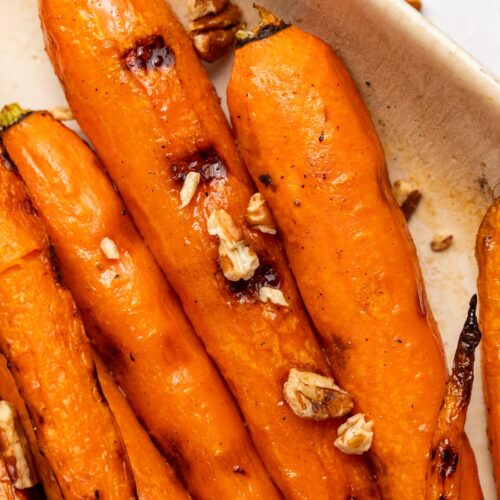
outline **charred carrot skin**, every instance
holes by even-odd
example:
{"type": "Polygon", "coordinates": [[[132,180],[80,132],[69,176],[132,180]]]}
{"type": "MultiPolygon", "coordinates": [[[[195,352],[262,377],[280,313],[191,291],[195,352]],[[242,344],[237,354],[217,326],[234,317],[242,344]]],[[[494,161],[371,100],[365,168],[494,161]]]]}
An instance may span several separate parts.
{"type": "Polygon", "coordinates": [[[461,476],[469,475],[469,471],[464,468],[459,459],[466,448],[464,444],[464,429],[467,411],[471,396],[474,376],[474,369],[475,351],[481,339],[481,334],[476,317],[477,295],[471,300],[467,319],[460,335],[457,349],[455,355],[451,374],[446,385],[445,393],[432,442],[427,476],[426,499],[433,500],[471,498],[462,494],[461,487],[461,476]]]}
{"type": "Polygon", "coordinates": [[[230,394],[193,331],[178,302],[132,222],[121,200],[103,171],[96,157],[79,137],[47,113],[33,113],[4,132],[4,143],[24,180],[56,249],[63,274],[76,300],[94,346],[113,373],[139,418],[174,465],[192,493],[198,498],[215,498],[224,494],[236,498],[275,498],[277,493],[257,455],[230,394]],[[112,260],[107,258],[100,246],[104,238],[109,238],[117,247],[119,258],[112,260]]]}
{"type": "Polygon", "coordinates": [[[0,348],[10,364],[12,373],[30,412],[39,445],[51,466],[65,498],[76,499],[101,497],[107,499],[129,499],[136,495],[121,437],[97,382],[90,350],[77,309],[70,294],[63,284],[46,234],[14,167],[2,148],[0,171],[0,348]]]}
{"type": "Polygon", "coordinates": [[[68,101],[83,130],[89,136],[118,187],[140,230],[180,298],[185,310],[237,399],[259,453],[276,484],[288,498],[335,498],[376,496],[371,475],[362,459],[342,456],[332,445],[336,435],[336,423],[303,421],[294,415],[283,400],[283,385],[292,367],[327,374],[329,369],[304,312],[291,275],[276,239],[244,228],[244,238],[258,254],[261,264],[253,279],[248,282],[229,283],[218,267],[218,239],[208,235],[207,220],[214,209],[225,209],[241,228],[253,188],[239,157],[217,98],[185,32],[163,0],[112,0],[105,3],[94,1],[42,0],[40,6],[48,53],[65,88],[68,101]],[[195,197],[185,209],[180,209],[179,192],[188,169],[197,169],[203,176],[195,197]],[[288,309],[257,301],[258,289],[264,284],[281,288],[289,304],[288,309]]]}
{"type": "Polygon", "coordinates": [[[402,214],[392,197],[382,148],[367,111],[346,69],[329,45],[295,27],[281,26],[270,31],[272,36],[256,38],[237,49],[228,94],[230,113],[243,158],[276,219],[290,263],[306,306],[328,351],[334,374],[340,385],[352,393],[361,411],[374,421],[374,440],[371,450],[382,495],[391,498],[424,498],[428,452],[444,390],[446,373],[443,352],[437,328],[428,307],[415,251],[402,214]]]}
{"type": "Polygon", "coordinates": [[[487,212],[482,223],[477,236],[476,255],[479,267],[478,290],[480,306],[480,323],[483,334],[482,351],[482,364],[484,395],[487,408],[488,426],[488,431],[498,496],[500,497],[500,299],[500,200],[495,200],[487,212]]]}
{"type": "Polygon", "coordinates": [[[46,458],[41,454],[26,406],[19,392],[13,377],[8,368],[6,358],[0,354],[0,399],[5,400],[12,404],[18,416],[24,432],[27,438],[34,459],[37,474],[45,492],[49,500],[62,500],[62,495],[58,484],[50,466],[46,458]]]}
{"type": "Polygon", "coordinates": [[[178,500],[182,499],[186,500],[190,497],[178,481],[173,470],[153,444],[146,431],[142,428],[124,396],[120,391],[102,360],[96,358],[96,365],[101,386],[122,434],[136,484],[138,497],[141,500],[148,500],[167,499],[178,500]]]}

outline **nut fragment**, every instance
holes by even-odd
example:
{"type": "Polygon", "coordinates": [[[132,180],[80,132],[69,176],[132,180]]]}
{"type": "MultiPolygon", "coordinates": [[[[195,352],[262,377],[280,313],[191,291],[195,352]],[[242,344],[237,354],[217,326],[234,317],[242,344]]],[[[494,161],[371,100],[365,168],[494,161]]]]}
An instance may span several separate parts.
{"type": "Polygon", "coordinates": [[[104,237],[100,244],[100,248],[108,260],[120,260],[120,255],[117,246],[113,240],[108,237],[104,237]]]}
{"type": "Polygon", "coordinates": [[[26,438],[16,417],[15,412],[11,405],[6,401],[0,401],[0,456],[6,464],[8,473],[16,489],[25,489],[33,487],[36,483],[36,477],[33,471],[30,453],[26,438]]]}
{"type": "Polygon", "coordinates": [[[57,106],[49,110],[49,112],[55,120],[62,121],[69,121],[74,119],[74,117],[70,109],[66,106],[57,106]]]}
{"type": "Polygon", "coordinates": [[[228,0],[188,0],[188,16],[190,21],[196,20],[210,14],[215,14],[221,11],[223,7],[227,4],[228,0]]]}
{"type": "Polygon", "coordinates": [[[264,198],[260,193],[255,193],[250,199],[247,209],[246,216],[246,220],[249,226],[259,230],[261,232],[274,235],[277,232],[273,218],[264,198]]]}
{"type": "Polygon", "coordinates": [[[213,62],[220,58],[228,47],[232,45],[237,28],[233,28],[229,30],[220,29],[203,32],[193,34],[193,40],[195,48],[202,59],[208,62],[213,62]]]}
{"type": "Polygon", "coordinates": [[[180,190],[181,208],[186,207],[191,201],[196,192],[198,186],[201,178],[201,174],[197,172],[188,172],[186,175],[181,192],[180,190]]]}
{"type": "Polygon", "coordinates": [[[430,245],[432,250],[435,252],[441,252],[447,250],[451,245],[453,241],[453,235],[444,236],[442,235],[435,235],[430,245]]]}
{"type": "Polygon", "coordinates": [[[207,223],[207,228],[210,235],[219,237],[219,249],[220,265],[224,275],[230,281],[248,280],[252,278],[256,270],[259,266],[259,261],[258,257],[254,251],[243,239],[243,235],[241,230],[235,223],[230,215],[225,210],[219,209],[211,213],[207,223]]]}
{"type": "Polygon", "coordinates": [[[224,29],[238,25],[241,19],[241,13],[238,7],[232,4],[228,4],[222,11],[212,15],[208,15],[204,17],[191,20],[188,25],[188,31],[192,32],[195,31],[205,31],[217,29],[224,29]]]}
{"type": "Polygon", "coordinates": [[[292,410],[297,416],[308,419],[321,420],[344,416],[352,409],[353,403],[351,395],[337,386],[332,378],[323,376],[315,373],[303,371],[291,368],[288,379],[284,385],[284,395],[285,399],[292,410]]]}
{"type": "Polygon", "coordinates": [[[241,19],[241,11],[237,6],[225,1],[221,2],[216,0],[190,0],[188,5],[189,15],[188,31],[193,40],[195,48],[202,59],[209,62],[213,62],[222,56],[226,49],[234,43],[241,19]]]}
{"type": "Polygon", "coordinates": [[[335,440],[334,445],[345,454],[353,454],[360,455],[369,450],[371,446],[373,438],[373,421],[366,421],[364,414],[360,413],[348,418],[347,421],[338,428],[338,438],[335,440]]]}
{"type": "Polygon", "coordinates": [[[285,298],[283,293],[281,290],[274,288],[264,286],[259,289],[259,300],[265,303],[269,301],[277,305],[288,307],[289,305],[285,298]]]}
{"type": "Polygon", "coordinates": [[[417,208],[422,198],[422,194],[413,184],[408,181],[402,180],[397,180],[393,186],[393,194],[404,215],[408,221],[417,208]]]}

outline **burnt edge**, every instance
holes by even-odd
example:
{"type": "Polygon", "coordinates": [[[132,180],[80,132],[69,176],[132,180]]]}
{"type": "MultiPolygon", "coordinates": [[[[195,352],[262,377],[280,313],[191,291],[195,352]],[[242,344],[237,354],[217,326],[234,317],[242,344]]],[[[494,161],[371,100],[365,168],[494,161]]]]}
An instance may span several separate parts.
{"type": "Polygon", "coordinates": [[[48,251],[49,256],[49,260],[55,281],[58,286],[62,288],[66,288],[64,281],[62,272],[60,268],[59,261],[56,252],[55,247],[50,240],[48,251]]]}
{"type": "Polygon", "coordinates": [[[474,294],[470,301],[468,313],[464,326],[459,339],[459,351],[469,355],[473,354],[481,340],[482,336],[479,326],[476,313],[478,299],[476,294],[474,294]]]}
{"type": "Polygon", "coordinates": [[[183,183],[188,172],[195,172],[200,173],[202,182],[209,182],[214,179],[222,179],[227,177],[227,167],[225,161],[219,154],[215,147],[212,145],[205,148],[199,148],[195,151],[182,157],[168,160],[171,162],[171,168],[172,180],[179,183],[183,183]]]}
{"type": "Polygon", "coordinates": [[[134,46],[124,51],[121,57],[123,63],[126,69],[132,72],[143,71],[157,71],[163,68],[173,67],[175,63],[175,54],[173,50],[165,41],[162,35],[157,34],[141,38],[136,40],[134,46]]]}
{"type": "Polygon", "coordinates": [[[240,302],[258,302],[259,290],[264,286],[277,289],[281,288],[281,279],[275,266],[271,263],[264,263],[259,266],[254,275],[250,280],[241,280],[234,282],[227,280],[227,288],[229,292],[234,298],[240,302]]]}
{"type": "Polygon", "coordinates": [[[281,20],[279,24],[267,24],[260,27],[256,33],[246,39],[236,41],[236,49],[241,48],[253,42],[265,39],[274,35],[290,27],[292,23],[287,23],[281,20]]]}
{"type": "Polygon", "coordinates": [[[441,478],[444,479],[451,477],[456,471],[458,466],[459,460],[459,454],[458,450],[454,447],[446,440],[440,443],[439,448],[439,458],[438,473],[441,478]]]}

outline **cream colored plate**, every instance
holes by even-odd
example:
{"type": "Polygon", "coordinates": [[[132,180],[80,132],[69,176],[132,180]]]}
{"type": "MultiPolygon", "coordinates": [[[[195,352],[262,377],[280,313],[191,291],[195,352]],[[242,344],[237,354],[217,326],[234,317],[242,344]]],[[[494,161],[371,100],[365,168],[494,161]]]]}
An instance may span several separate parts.
{"type": "MultiPolygon", "coordinates": [[[[491,197],[490,187],[500,182],[500,84],[479,65],[428,23],[415,11],[398,0],[267,0],[266,5],[278,14],[329,41],[345,60],[365,98],[386,150],[390,174],[393,179],[412,178],[424,193],[423,203],[410,225],[419,253],[431,304],[440,326],[450,363],[465,316],[469,298],[475,290],[476,269],[474,250],[475,233],[491,197]],[[454,234],[455,242],[449,251],[437,255],[430,251],[429,243],[435,233],[454,234]]],[[[0,99],[2,103],[18,101],[27,107],[38,109],[64,103],[63,95],[45,54],[38,22],[36,0],[0,0],[0,99]]],[[[467,427],[477,458],[486,500],[495,498],[485,430],[485,413],[482,398],[480,374],[478,369],[467,427]]],[[[230,56],[209,68],[220,96],[224,96],[230,65],[230,56]]],[[[250,22],[255,19],[251,8],[252,0],[240,0],[250,22]]],[[[175,0],[174,5],[183,16],[184,0],[175,0]]]]}

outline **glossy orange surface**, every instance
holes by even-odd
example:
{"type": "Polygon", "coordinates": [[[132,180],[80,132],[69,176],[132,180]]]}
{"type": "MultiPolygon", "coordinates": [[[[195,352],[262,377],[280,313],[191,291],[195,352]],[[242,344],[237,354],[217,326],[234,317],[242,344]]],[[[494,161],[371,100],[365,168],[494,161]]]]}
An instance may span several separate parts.
{"type": "Polygon", "coordinates": [[[15,409],[20,422],[29,444],[35,465],[37,475],[49,500],[62,500],[62,496],[61,492],[51,468],[47,460],[40,452],[31,421],[24,402],[18,390],[14,379],[7,366],[7,362],[4,356],[0,354],[0,399],[8,401],[15,409]]]}
{"type": "Polygon", "coordinates": [[[115,383],[110,373],[102,361],[96,357],[96,363],[99,380],[105,396],[115,417],[124,441],[137,488],[137,493],[139,500],[157,500],[162,499],[177,500],[190,498],[186,491],[178,481],[173,470],[153,444],[146,431],[141,426],[123,394],[115,383]]]}
{"type": "Polygon", "coordinates": [[[488,431],[498,496],[500,497],[500,200],[495,200],[485,216],[477,236],[476,255],[479,266],[478,288],[480,307],[480,324],[483,335],[482,346],[482,362],[484,395],[487,407],[488,431]]]}
{"type": "Polygon", "coordinates": [[[213,498],[224,493],[237,498],[274,498],[276,492],[252,445],[233,399],[193,331],[178,301],[136,229],[122,202],[95,156],[79,137],[46,113],[33,113],[4,134],[4,143],[26,184],[35,206],[41,214],[58,255],[63,274],[78,304],[92,342],[126,394],[137,415],[195,495],[200,498],[213,498]],[[99,246],[104,237],[110,238],[118,248],[120,260],[108,260],[99,246]],[[246,474],[234,472],[239,466],[246,474]]]}
{"type": "Polygon", "coordinates": [[[382,495],[388,498],[423,499],[429,449],[445,387],[446,371],[439,333],[428,306],[415,250],[402,214],[392,196],[383,151],[365,106],[346,69],[329,45],[295,27],[290,27],[268,38],[252,42],[237,50],[228,93],[229,108],[242,155],[254,179],[274,214],[302,297],[328,352],[335,376],[341,386],[352,393],[358,408],[374,421],[374,440],[371,450],[382,495]],[[271,180],[268,188],[258,179],[265,175],[271,180]]]}
{"type": "Polygon", "coordinates": [[[329,369],[309,323],[277,239],[244,228],[245,238],[260,256],[261,268],[252,284],[230,285],[218,268],[218,238],[209,236],[206,227],[208,217],[215,208],[223,208],[242,226],[247,205],[254,190],[240,159],[211,83],[196,56],[189,38],[163,0],[41,0],[41,16],[49,55],[64,86],[69,103],[82,128],[91,139],[104,163],[117,185],[140,230],[177,293],[195,329],[235,395],[260,455],[275,482],[288,498],[336,498],[376,496],[369,472],[362,459],[342,455],[332,444],[336,436],[336,423],[304,421],[294,415],[283,400],[283,385],[292,366],[327,374],[329,369]],[[195,165],[203,171],[204,178],[189,206],[180,210],[179,192],[183,184],[178,173],[195,165]],[[259,302],[256,295],[259,283],[266,280],[280,286],[290,305],[287,309],[259,302]]]}
{"type": "Polygon", "coordinates": [[[53,470],[65,499],[95,498],[123,500],[134,497],[135,491],[121,437],[113,417],[97,383],[92,355],[78,311],[69,292],[62,281],[49,246],[48,237],[13,166],[5,156],[2,149],[0,161],[0,348],[10,364],[12,373],[32,418],[38,443],[53,470]]]}

